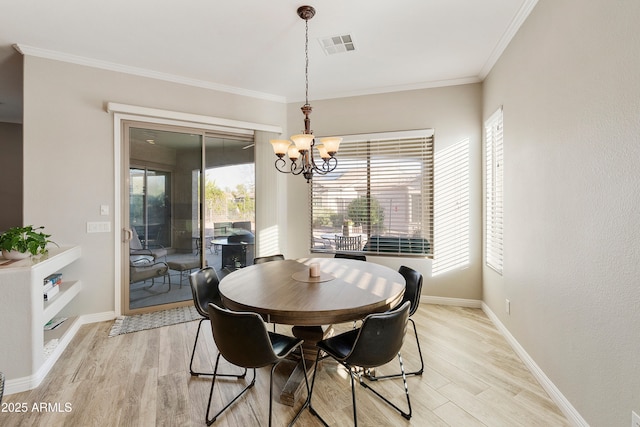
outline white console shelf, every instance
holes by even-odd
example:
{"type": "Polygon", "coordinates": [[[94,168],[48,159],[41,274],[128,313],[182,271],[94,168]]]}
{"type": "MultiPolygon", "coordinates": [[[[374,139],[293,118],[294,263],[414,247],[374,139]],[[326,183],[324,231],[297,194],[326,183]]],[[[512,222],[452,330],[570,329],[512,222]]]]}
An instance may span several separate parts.
{"type": "Polygon", "coordinates": [[[82,282],[76,277],[67,277],[67,267],[81,257],[81,246],[66,246],[58,248],[50,248],[46,255],[8,262],[0,257],[0,336],[0,368],[7,378],[7,394],[28,390],[38,386],[62,353],[80,326],[77,318],[70,317],[61,325],[50,331],[44,331],[45,324],[58,315],[64,307],[76,297],[82,288],[82,282]],[[49,301],[44,302],[43,291],[44,278],[53,273],[62,273],[62,282],[58,293],[49,301]]]}

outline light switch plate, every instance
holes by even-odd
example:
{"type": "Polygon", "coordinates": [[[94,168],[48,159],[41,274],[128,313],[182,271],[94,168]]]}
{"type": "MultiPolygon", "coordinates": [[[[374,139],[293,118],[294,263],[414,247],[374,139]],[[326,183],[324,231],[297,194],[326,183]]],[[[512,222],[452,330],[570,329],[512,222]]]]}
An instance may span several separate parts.
{"type": "Polygon", "coordinates": [[[87,222],[87,233],[108,233],[111,231],[110,226],[110,222],[106,221],[107,222],[87,222]]]}

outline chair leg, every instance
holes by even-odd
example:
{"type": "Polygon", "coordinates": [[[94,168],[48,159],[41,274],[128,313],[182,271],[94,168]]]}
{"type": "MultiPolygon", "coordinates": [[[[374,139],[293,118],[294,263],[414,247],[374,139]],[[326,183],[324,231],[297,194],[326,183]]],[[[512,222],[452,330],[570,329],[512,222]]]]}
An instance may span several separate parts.
{"type": "Polygon", "coordinates": [[[352,398],[353,417],[354,421],[354,427],[357,427],[357,409],[356,404],[355,389],[355,385],[354,378],[355,372],[352,371],[351,367],[347,367],[349,374],[351,386],[352,398]]]}
{"type": "MultiPolygon", "coordinates": [[[[203,317],[199,322],[197,331],[192,351],[191,355],[191,359],[189,368],[191,376],[213,376],[215,373],[207,372],[198,372],[194,371],[193,366],[194,358],[196,350],[198,339],[202,324],[205,321],[209,319],[203,317]]],[[[234,377],[239,379],[245,377],[247,372],[247,368],[244,368],[244,372],[241,374],[215,374],[219,377],[234,377]]]]}
{"type": "Polygon", "coordinates": [[[205,419],[207,426],[211,425],[216,421],[217,417],[223,413],[227,409],[239,398],[249,389],[255,385],[256,371],[257,370],[253,369],[253,377],[250,383],[238,394],[229,402],[216,414],[211,418],[209,418],[211,407],[213,392],[215,384],[216,377],[221,375],[217,374],[217,371],[221,354],[218,354],[215,365],[209,399],[208,401],[206,414],[205,415],[205,419]]]}
{"type": "MultiPolygon", "coordinates": [[[[151,285],[144,288],[146,290],[150,290],[154,285],[155,287],[155,278],[151,278],[152,282],[151,285]]],[[[155,293],[157,294],[162,294],[170,292],[171,288],[171,284],[169,282],[169,289],[166,291],[160,292],[155,293]]],[[[163,284],[165,283],[164,280],[165,275],[164,277],[163,275],[163,284]]]]}
{"type": "MultiPolygon", "coordinates": [[[[289,425],[290,427],[297,420],[301,412],[308,406],[310,413],[318,418],[322,422],[325,427],[329,427],[325,420],[320,416],[312,406],[311,401],[316,377],[318,370],[318,362],[329,356],[321,356],[321,351],[322,350],[318,349],[314,366],[314,371],[311,386],[308,392],[307,399],[296,415],[293,420],[289,425]]],[[[307,386],[308,388],[308,381],[307,386]]],[[[305,375],[306,378],[306,372],[305,375]]]]}
{"type": "MultiPolygon", "coordinates": [[[[404,375],[408,376],[420,376],[423,374],[424,366],[424,362],[417,331],[416,325],[412,318],[407,319],[412,323],[415,337],[418,351],[420,359],[420,369],[413,372],[409,372],[404,375]]],[[[378,376],[367,374],[365,376],[368,380],[375,381],[383,379],[393,378],[397,378],[403,375],[400,373],[378,376]]]]}
{"type": "MultiPolygon", "coordinates": [[[[292,420],[289,424],[289,427],[293,426],[305,408],[309,407],[310,403],[310,390],[307,375],[306,365],[303,350],[301,344],[299,347],[302,364],[305,381],[306,388],[307,392],[307,398],[292,420]]],[[[273,368],[272,371],[273,374],[273,368]]],[[[315,371],[314,374],[315,377],[315,371]]]]}
{"type": "Polygon", "coordinates": [[[402,376],[408,408],[408,412],[405,412],[382,395],[365,382],[363,381],[361,375],[358,376],[360,384],[365,388],[371,391],[380,398],[386,403],[395,409],[406,419],[410,419],[412,415],[412,411],[406,378],[406,375],[404,369],[403,361],[400,353],[398,353],[398,357],[400,365],[401,373],[400,375],[402,376]]]}

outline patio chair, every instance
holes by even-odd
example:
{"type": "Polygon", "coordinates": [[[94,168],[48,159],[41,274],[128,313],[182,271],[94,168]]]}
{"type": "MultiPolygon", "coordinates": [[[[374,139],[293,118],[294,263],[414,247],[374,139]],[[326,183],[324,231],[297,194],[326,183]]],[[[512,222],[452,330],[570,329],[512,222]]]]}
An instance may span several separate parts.
{"type": "Polygon", "coordinates": [[[336,250],[347,250],[360,251],[362,248],[362,235],[350,236],[335,235],[336,250]]]}
{"type": "Polygon", "coordinates": [[[136,231],[135,227],[131,227],[132,237],[129,243],[130,251],[130,255],[146,255],[151,256],[155,259],[162,258],[166,261],[167,252],[166,248],[159,246],[154,246],[148,245],[144,247],[136,231]]]}
{"type": "MultiPolygon", "coordinates": [[[[129,283],[142,282],[151,279],[152,283],[150,287],[154,286],[155,282],[155,278],[161,277],[165,278],[168,274],[169,267],[166,262],[156,261],[151,255],[131,255],[130,260],[129,283]]],[[[169,281],[169,290],[166,292],[169,292],[171,288],[171,284],[169,281]]]]}

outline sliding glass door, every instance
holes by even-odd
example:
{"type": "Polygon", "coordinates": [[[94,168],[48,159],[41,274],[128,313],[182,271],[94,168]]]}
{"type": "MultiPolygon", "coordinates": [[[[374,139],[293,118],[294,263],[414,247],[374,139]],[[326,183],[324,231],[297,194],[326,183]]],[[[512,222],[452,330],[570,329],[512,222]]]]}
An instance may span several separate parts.
{"type": "Polygon", "coordinates": [[[167,172],[140,167],[131,167],[129,174],[130,179],[129,216],[129,225],[136,233],[144,246],[158,246],[171,247],[170,239],[171,203],[171,174],[167,172]]]}
{"type": "Polygon", "coordinates": [[[223,252],[228,255],[227,243],[214,228],[222,222],[218,213],[223,206],[231,212],[224,216],[231,224],[229,230],[243,222],[248,223],[248,232],[252,234],[255,214],[252,202],[253,182],[246,183],[246,177],[253,177],[254,156],[251,144],[253,135],[220,135],[204,129],[190,129],[132,122],[124,122],[124,151],[129,153],[125,160],[122,216],[125,235],[123,246],[123,313],[132,314],[192,304],[192,297],[188,275],[203,266],[211,266],[224,276],[225,262],[222,258],[223,252]],[[219,187],[220,181],[211,180],[209,171],[229,168],[241,168],[239,173],[225,172],[224,188],[219,187]]]}

